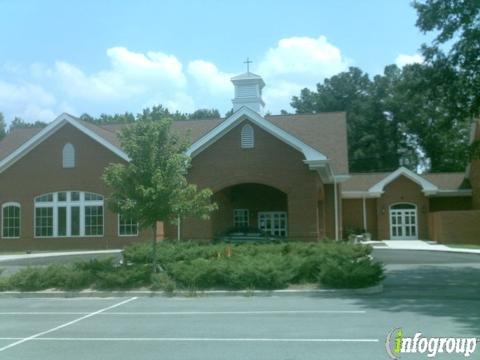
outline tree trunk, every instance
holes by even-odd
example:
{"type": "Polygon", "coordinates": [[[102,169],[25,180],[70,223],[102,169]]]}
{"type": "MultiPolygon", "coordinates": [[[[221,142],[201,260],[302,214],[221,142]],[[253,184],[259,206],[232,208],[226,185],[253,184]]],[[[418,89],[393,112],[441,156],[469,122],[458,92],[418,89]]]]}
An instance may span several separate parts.
{"type": "Polygon", "coordinates": [[[157,238],[156,240],[157,232],[157,222],[155,222],[155,223],[152,227],[153,234],[152,243],[152,259],[153,273],[157,273],[157,253],[157,238]]]}

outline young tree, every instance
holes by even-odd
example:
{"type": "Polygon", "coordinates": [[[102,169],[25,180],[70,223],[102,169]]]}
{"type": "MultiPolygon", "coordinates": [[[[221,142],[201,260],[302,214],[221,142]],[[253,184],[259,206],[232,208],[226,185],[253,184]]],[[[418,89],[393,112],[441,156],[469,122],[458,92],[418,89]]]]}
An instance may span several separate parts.
{"type": "Polygon", "coordinates": [[[186,176],[189,165],[189,158],[185,154],[187,147],[186,143],[170,132],[171,119],[163,116],[163,112],[149,111],[144,112],[135,123],[125,128],[120,135],[122,146],[130,159],[129,164],[112,164],[107,167],[102,178],[112,190],[109,200],[111,208],[122,215],[138,220],[140,228],[151,228],[153,233],[152,247],[153,269],[157,272],[156,257],[156,244],[157,222],[161,221],[165,223],[175,221],[178,217],[193,216],[208,218],[210,212],[217,208],[211,201],[212,192],[208,189],[199,190],[196,186],[187,183],[186,176]]]}

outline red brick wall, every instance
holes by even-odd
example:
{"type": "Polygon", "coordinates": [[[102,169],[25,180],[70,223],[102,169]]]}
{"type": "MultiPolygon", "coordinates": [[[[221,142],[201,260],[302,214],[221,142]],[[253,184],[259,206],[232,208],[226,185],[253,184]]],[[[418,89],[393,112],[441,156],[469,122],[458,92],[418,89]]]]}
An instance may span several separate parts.
{"type": "Polygon", "coordinates": [[[11,202],[17,202],[21,204],[21,239],[0,239],[0,250],[55,249],[93,249],[116,248],[121,247],[130,242],[151,237],[148,231],[137,237],[119,237],[117,215],[108,210],[106,200],[104,207],[104,237],[40,238],[34,238],[34,197],[45,193],[72,190],[94,192],[107,197],[108,191],[101,178],[105,167],[112,162],[122,162],[123,160],[101,145],[72,126],[67,124],[10,167],[0,174],[0,203],[11,202]],[[68,142],[74,145],[76,156],[76,167],[71,169],[63,169],[62,164],[62,148],[68,142]]]}
{"type": "Polygon", "coordinates": [[[472,244],[480,244],[480,210],[472,210],[468,211],[442,211],[429,214],[429,226],[431,235],[431,239],[443,243],[472,244]]]}
{"type": "MultiPolygon", "coordinates": [[[[308,166],[303,163],[304,155],[252,123],[255,134],[255,147],[251,149],[242,149],[240,145],[240,132],[244,121],[196,156],[193,160],[188,176],[189,182],[196,184],[201,188],[209,187],[215,193],[233,185],[247,183],[254,183],[267,185],[275,188],[287,194],[288,202],[288,221],[289,237],[297,239],[317,239],[325,232],[329,235],[333,235],[330,228],[325,225],[319,215],[319,195],[323,186],[317,173],[308,169],[308,166]]],[[[182,223],[182,238],[209,239],[213,237],[214,231],[211,220],[185,219],[182,223]]],[[[175,237],[174,227],[169,227],[166,233],[168,237],[175,237]]],[[[322,199],[320,206],[325,206],[322,199]]]]}
{"type": "MultiPolygon", "coordinates": [[[[480,159],[476,159],[471,162],[470,167],[470,174],[469,178],[473,192],[472,203],[474,209],[480,209],[480,159]]],[[[476,121],[475,138],[476,141],[480,141],[480,120],[476,121]]]]}
{"type": "MultiPolygon", "coordinates": [[[[344,233],[347,228],[354,229],[363,229],[364,225],[363,218],[363,199],[343,199],[342,203],[343,225],[344,233]]],[[[367,227],[367,231],[372,235],[372,239],[378,239],[377,228],[377,214],[376,199],[366,199],[366,203],[367,227]]]]}
{"type": "Polygon", "coordinates": [[[417,207],[417,215],[419,239],[428,239],[428,221],[429,203],[428,199],[421,190],[420,185],[403,176],[402,175],[384,187],[384,193],[377,201],[378,206],[377,211],[378,222],[377,226],[378,236],[379,239],[389,239],[390,237],[389,210],[390,206],[396,203],[414,203],[417,207]]]}

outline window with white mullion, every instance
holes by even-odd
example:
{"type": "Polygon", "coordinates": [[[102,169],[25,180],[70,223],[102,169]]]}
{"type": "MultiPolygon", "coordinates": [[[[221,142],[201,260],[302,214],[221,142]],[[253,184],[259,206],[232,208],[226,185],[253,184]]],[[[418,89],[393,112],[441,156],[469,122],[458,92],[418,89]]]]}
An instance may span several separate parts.
{"type": "Polygon", "coordinates": [[[74,191],[63,191],[59,192],[38,196],[35,200],[35,237],[60,237],[83,236],[103,236],[104,226],[104,205],[103,196],[94,193],[74,191]]]}

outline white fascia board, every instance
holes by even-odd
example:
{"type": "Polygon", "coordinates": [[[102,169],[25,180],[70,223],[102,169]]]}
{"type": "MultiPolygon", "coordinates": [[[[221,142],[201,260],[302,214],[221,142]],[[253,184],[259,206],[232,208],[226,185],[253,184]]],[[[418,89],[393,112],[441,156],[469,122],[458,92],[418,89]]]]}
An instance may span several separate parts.
{"type": "Polygon", "coordinates": [[[347,199],[353,199],[372,198],[376,198],[380,197],[380,194],[371,193],[367,191],[342,191],[342,198],[347,199]]]}
{"type": "Polygon", "coordinates": [[[259,114],[252,110],[246,107],[242,107],[220,124],[214,128],[191,145],[187,150],[186,154],[192,158],[219,139],[225,134],[232,129],[241,121],[246,117],[250,121],[280,140],[303,153],[307,162],[314,161],[328,161],[327,157],[292,135],[281,129],[272,123],[265,119],[259,114]]]}
{"type": "Polygon", "coordinates": [[[27,141],[1,161],[0,162],[0,172],[2,172],[24,156],[47,138],[53,134],[64,125],[68,123],[80,130],[122,158],[129,161],[128,156],[122,151],[78,122],[77,120],[68,114],[63,113],[53,121],[27,141]]]}
{"type": "Polygon", "coordinates": [[[118,156],[126,161],[130,161],[130,159],[126,153],[94,132],[86,127],[82,124],[69,115],[65,114],[68,119],[67,121],[73,126],[84,133],[88,136],[102,145],[118,156]]]}
{"type": "Polygon", "coordinates": [[[438,193],[438,187],[433,184],[419,175],[408,169],[404,167],[401,167],[396,170],[374,185],[367,191],[377,194],[383,194],[385,186],[400,176],[404,176],[421,186],[423,191],[425,195],[432,195],[438,193]]]}
{"type": "Polygon", "coordinates": [[[440,190],[431,197],[471,197],[473,193],[472,189],[459,189],[457,190],[440,190]]]}

